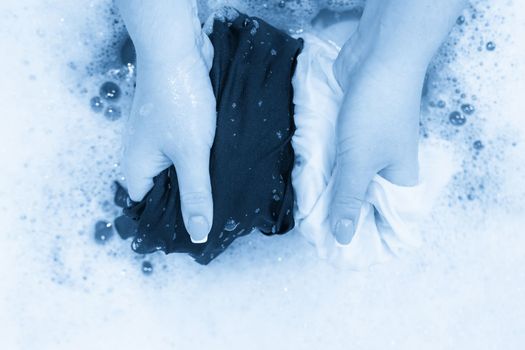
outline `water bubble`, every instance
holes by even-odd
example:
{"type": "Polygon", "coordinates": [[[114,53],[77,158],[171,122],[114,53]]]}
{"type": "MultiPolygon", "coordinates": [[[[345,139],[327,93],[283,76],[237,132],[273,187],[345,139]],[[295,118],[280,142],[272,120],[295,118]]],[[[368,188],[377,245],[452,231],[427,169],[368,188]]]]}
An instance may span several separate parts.
{"type": "Polygon", "coordinates": [[[121,116],[121,110],[119,107],[115,106],[108,106],[105,111],[104,114],[104,116],[108,119],[112,121],[118,120],[121,116]]]}
{"type": "Polygon", "coordinates": [[[90,100],[90,104],[91,108],[94,112],[99,113],[103,110],[104,106],[103,102],[101,98],[97,96],[95,96],[90,100]]]}
{"type": "Polygon", "coordinates": [[[475,107],[470,104],[464,104],[460,106],[462,107],[461,108],[462,112],[468,115],[470,115],[474,113],[475,111],[475,107]]]}
{"type": "Polygon", "coordinates": [[[446,105],[445,101],[441,100],[440,99],[437,103],[437,107],[440,108],[444,108],[446,105]]]}
{"type": "Polygon", "coordinates": [[[96,242],[100,244],[105,244],[107,240],[111,238],[113,234],[113,227],[111,223],[104,221],[98,221],[95,225],[95,230],[94,237],[96,242]]]}
{"type": "Polygon", "coordinates": [[[233,218],[229,218],[231,219],[228,219],[224,227],[224,230],[229,232],[233,231],[238,227],[239,223],[240,222],[236,222],[233,218]]]}
{"type": "Polygon", "coordinates": [[[278,200],[279,202],[281,198],[280,197],[278,194],[274,194],[272,198],[273,198],[273,200],[277,202],[278,200]]]}
{"type": "Polygon", "coordinates": [[[142,264],[142,273],[145,275],[151,275],[153,272],[153,265],[148,261],[143,261],[142,264]]]}
{"type": "Polygon", "coordinates": [[[277,55],[277,51],[275,49],[271,49],[270,53],[271,53],[272,56],[276,56],[277,55]]]}
{"type": "Polygon", "coordinates": [[[491,41],[489,41],[486,45],[486,49],[489,51],[494,51],[496,47],[495,43],[491,41]]]}
{"type": "Polygon", "coordinates": [[[481,142],[483,141],[477,140],[473,143],[473,145],[474,149],[479,150],[483,149],[484,147],[483,143],[481,142]]]}
{"type": "Polygon", "coordinates": [[[465,17],[463,16],[459,16],[456,21],[457,24],[460,25],[464,24],[465,20],[465,17]]]}
{"type": "Polygon", "coordinates": [[[449,117],[449,121],[452,125],[457,126],[461,126],[465,124],[466,122],[466,117],[457,111],[453,111],[455,112],[450,113],[449,117]]]}
{"type": "Polygon", "coordinates": [[[120,97],[121,93],[119,86],[116,83],[109,81],[103,84],[100,89],[100,96],[105,99],[108,100],[116,100],[120,97]]]}

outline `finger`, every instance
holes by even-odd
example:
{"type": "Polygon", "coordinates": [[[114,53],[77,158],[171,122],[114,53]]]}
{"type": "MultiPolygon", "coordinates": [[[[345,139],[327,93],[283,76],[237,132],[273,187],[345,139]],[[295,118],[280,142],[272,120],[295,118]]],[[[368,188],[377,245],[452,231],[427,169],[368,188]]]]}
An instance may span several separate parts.
{"type": "Polygon", "coordinates": [[[352,162],[352,160],[348,160],[338,166],[335,176],[334,193],[331,204],[330,217],[330,222],[332,230],[337,241],[341,244],[346,244],[350,243],[355,233],[355,229],[358,222],[361,208],[364,201],[367,189],[372,179],[375,174],[375,170],[367,163],[352,162]]]}
{"type": "Polygon", "coordinates": [[[153,186],[153,178],[156,176],[172,163],[160,150],[144,145],[136,143],[131,146],[126,148],[124,152],[123,165],[123,169],[127,184],[129,197],[136,202],[141,201],[153,186]]]}
{"type": "Polygon", "coordinates": [[[410,157],[410,159],[399,161],[389,166],[382,170],[379,174],[387,180],[392,183],[401,186],[412,186],[416,185],[419,181],[419,166],[417,158],[417,154],[415,157],[410,157]]]}
{"type": "Polygon", "coordinates": [[[194,150],[191,158],[179,157],[168,154],[173,161],[176,169],[180,192],[182,214],[185,226],[193,243],[202,243],[206,242],[213,222],[213,202],[209,170],[210,149],[205,146],[202,150],[194,150]]]}
{"type": "Polygon", "coordinates": [[[214,48],[211,42],[211,41],[207,35],[204,34],[202,35],[203,39],[203,45],[201,49],[205,64],[208,72],[211,70],[213,62],[214,52],[214,48]]]}

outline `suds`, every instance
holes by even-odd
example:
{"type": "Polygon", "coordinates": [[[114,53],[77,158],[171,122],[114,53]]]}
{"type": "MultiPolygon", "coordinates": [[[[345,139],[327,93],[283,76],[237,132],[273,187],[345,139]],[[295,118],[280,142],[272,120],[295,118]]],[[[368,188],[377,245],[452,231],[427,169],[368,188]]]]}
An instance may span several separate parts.
{"type": "Polygon", "coordinates": [[[126,39],[121,22],[106,0],[92,1],[81,6],[77,2],[33,1],[30,7],[13,0],[5,0],[0,7],[0,39],[10,52],[1,59],[6,68],[0,87],[2,105],[0,201],[4,231],[0,238],[2,249],[2,287],[0,321],[5,349],[128,348],[183,349],[193,347],[234,348],[412,348],[441,349],[494,348],[519,349],[525,340],[523,330],[525,272],[523,221],[524,126],[521,120],[525,49],[521,40],[525,27],[519,20],[525,13],[519,3],[479,1],[464,16],[430,69],[427,94],[423,102],[422,133],[449,140],[461,167],[424,229],[425,245],[418,254],[356,274],[336,270],[317,259],[312,248],[294,233],[280,238],[252,235],[242,239],[205,269],[183,256],[154,254],[146,258],[131,252],[127,242],[114,236],[97,245],[97,221],[110,222],[116,215],[111,184],[122,176],[119,165],[121,131],[132,101],[134,55],[125,47],[126,39]],[[116,82],[122,92],[117,104],[123,116],[114,122],[103,117],[110,101],[100,98],[100,88],[106,81],[116,82]],[[463,125],[450,124],[450,113],[458,112],[466,119],[463,125]],[[91,100],[98,96],[104,105],[97,114],[91,100]]]}
{"type": "MultiPolygon", "coordinates": [[[[513,44],[510,38],[501,33],[501,29],[511,18],[505,18],[486,1],[480,1],[460,16],[449,40],[442,48],[429,70],[427,95],[423,102],[422,127],[423,135],[432,134],[453,142],[458,158],[461,162],[461,171],[454,178],[449,196],[450,205],[459,207],[463,210],[475,208],[485,211],[501,203],[501,184],[507,176],[512,176],[513,168],[503,165],[513,161],[506,156],[518,144],[522,137],[516,131],[512,131],[508,126],[512,121],[503,112],[506,108],[498,97],[484,92],[486,84],[506,84],[503,76],[510,68],[501,66],[498,62],[505,53],[503,48],[510,48],[513,44]],[[502,51],[495,51],[495,36],[501,41],[502,51]],[[497,133],[490,129],[497,128],[497,133]]],[[[524,189],[516,189],[523,194],[524,189]]]]}

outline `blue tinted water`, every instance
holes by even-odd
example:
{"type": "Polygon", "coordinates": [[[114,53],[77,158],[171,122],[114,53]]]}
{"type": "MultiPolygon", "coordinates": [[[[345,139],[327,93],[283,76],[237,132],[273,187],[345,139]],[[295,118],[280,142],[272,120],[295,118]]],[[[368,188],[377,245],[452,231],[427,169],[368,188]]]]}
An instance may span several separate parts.
{"type": "Polygon", "coordinates": [[[81,3],[68,1],[4,0],[0,5],[0,44],[6,49],[0,60],[4,68],[0,88],[0,100],[3,107],[0,141],[0,218],[2,223],[0,273],[0,327],[4,349],[139,348],[173,349],[200,348],[403,349],[520,349],[525,340],[525,290],[523,216],[525,151],[521,93],[525,88],[524,5],[520,2],[478,1],[466,12],[429,70],[427,93],[422,105],[422,135],[449,140],[459,166],[456,175],[424,226],[425,245],[418,253],[363,272],[340,271],[317,259],[314,249],[295,233],[281,237],[247,236],[207,267],[198,266],[183,256],[154,254],[145,258],[131,253],[129,246],[97,221],[110,222],[118,212],[112,203],[112,182],[120,177],[120,138],[125,117],[129,113],[134,81],[134,57],[127,47],[122,25],[106,0],[94,0],[81,3]],[[103,105],[97,114],[91,99],[100,95],[100,87],[109,80],[117,83],[121,93],[118,101],[99,100],[103,105]],[[467,120],[461,127],[450,122],[450,115],[456,111],[467,120]],[[105,112],[110,105],[120,109],[122,118],[113,120],[105,112]]]}

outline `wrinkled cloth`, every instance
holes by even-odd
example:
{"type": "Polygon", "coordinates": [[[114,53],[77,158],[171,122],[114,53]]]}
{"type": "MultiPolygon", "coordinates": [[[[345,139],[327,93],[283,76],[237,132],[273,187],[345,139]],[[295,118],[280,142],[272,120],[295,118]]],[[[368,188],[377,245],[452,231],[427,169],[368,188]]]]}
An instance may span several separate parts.
{"type": "Polygon", "coordinates": [[[191,241],[182,219],[179,190],[175,168],[171,166],[154,179],[154,186],[140,203],[131,203],[123,186],[118,185],[115,202],[124,208],[124,215],[115,220],[115,227],[123,238],[133,237],[132,250],[144,254],[160,250],[166,253],[180,252],[190,254],[199,264],[207,264],[221,253],[237,238],[257,229],[266,234],[283,234],[293,228],[293,189],[291,183],[291,173],[294,162],[294,153],[290,142],[295,128],[293,121],[293,91],[291,83],[297,57],[302,47],[302,40],[293,38],[260,20],[237,13],[236,17],[213,21],[213,29],[209,35],[214,48],[214,58],[210,76],[217,104],[217,125],[214,143],[211,151],[210,172],[214,206],[213,223],[207,242],[198,244],[191,241]]]}
{"type": "Polygon", "coordinates": [[[298,59],[296,73],[293,79],[295,112],[294,119],[297,129],[291,141],[296,155],[296,164],[293,170],[292,179],[296,200],[294,215],[297,230],[316,246],[319,256],[343,267],[360,270],[375,264],[384,262],[404,251],[409,251],[419,247],[422,241],[418,225],[423,216],[428,213],[435,198],[447,183],[454,169],[453,161],[445,150],[446,145],[439,142],[427,142],[420,147],[420,182],[418,186],[408,187],[395,185],[379,175],[375,176],[368,188],[365,199],[362,205],[354,237],[348,245],[342,245],[337,242],[332,234],[329,222],[329,210],[333,189],[333,181],[338,170],[336,162],[336,123],[343,96],[343,92],[333,74],[332,66],[340,50],[337,46],[312,34],[303,34],[304,48],[298,59]]]}

